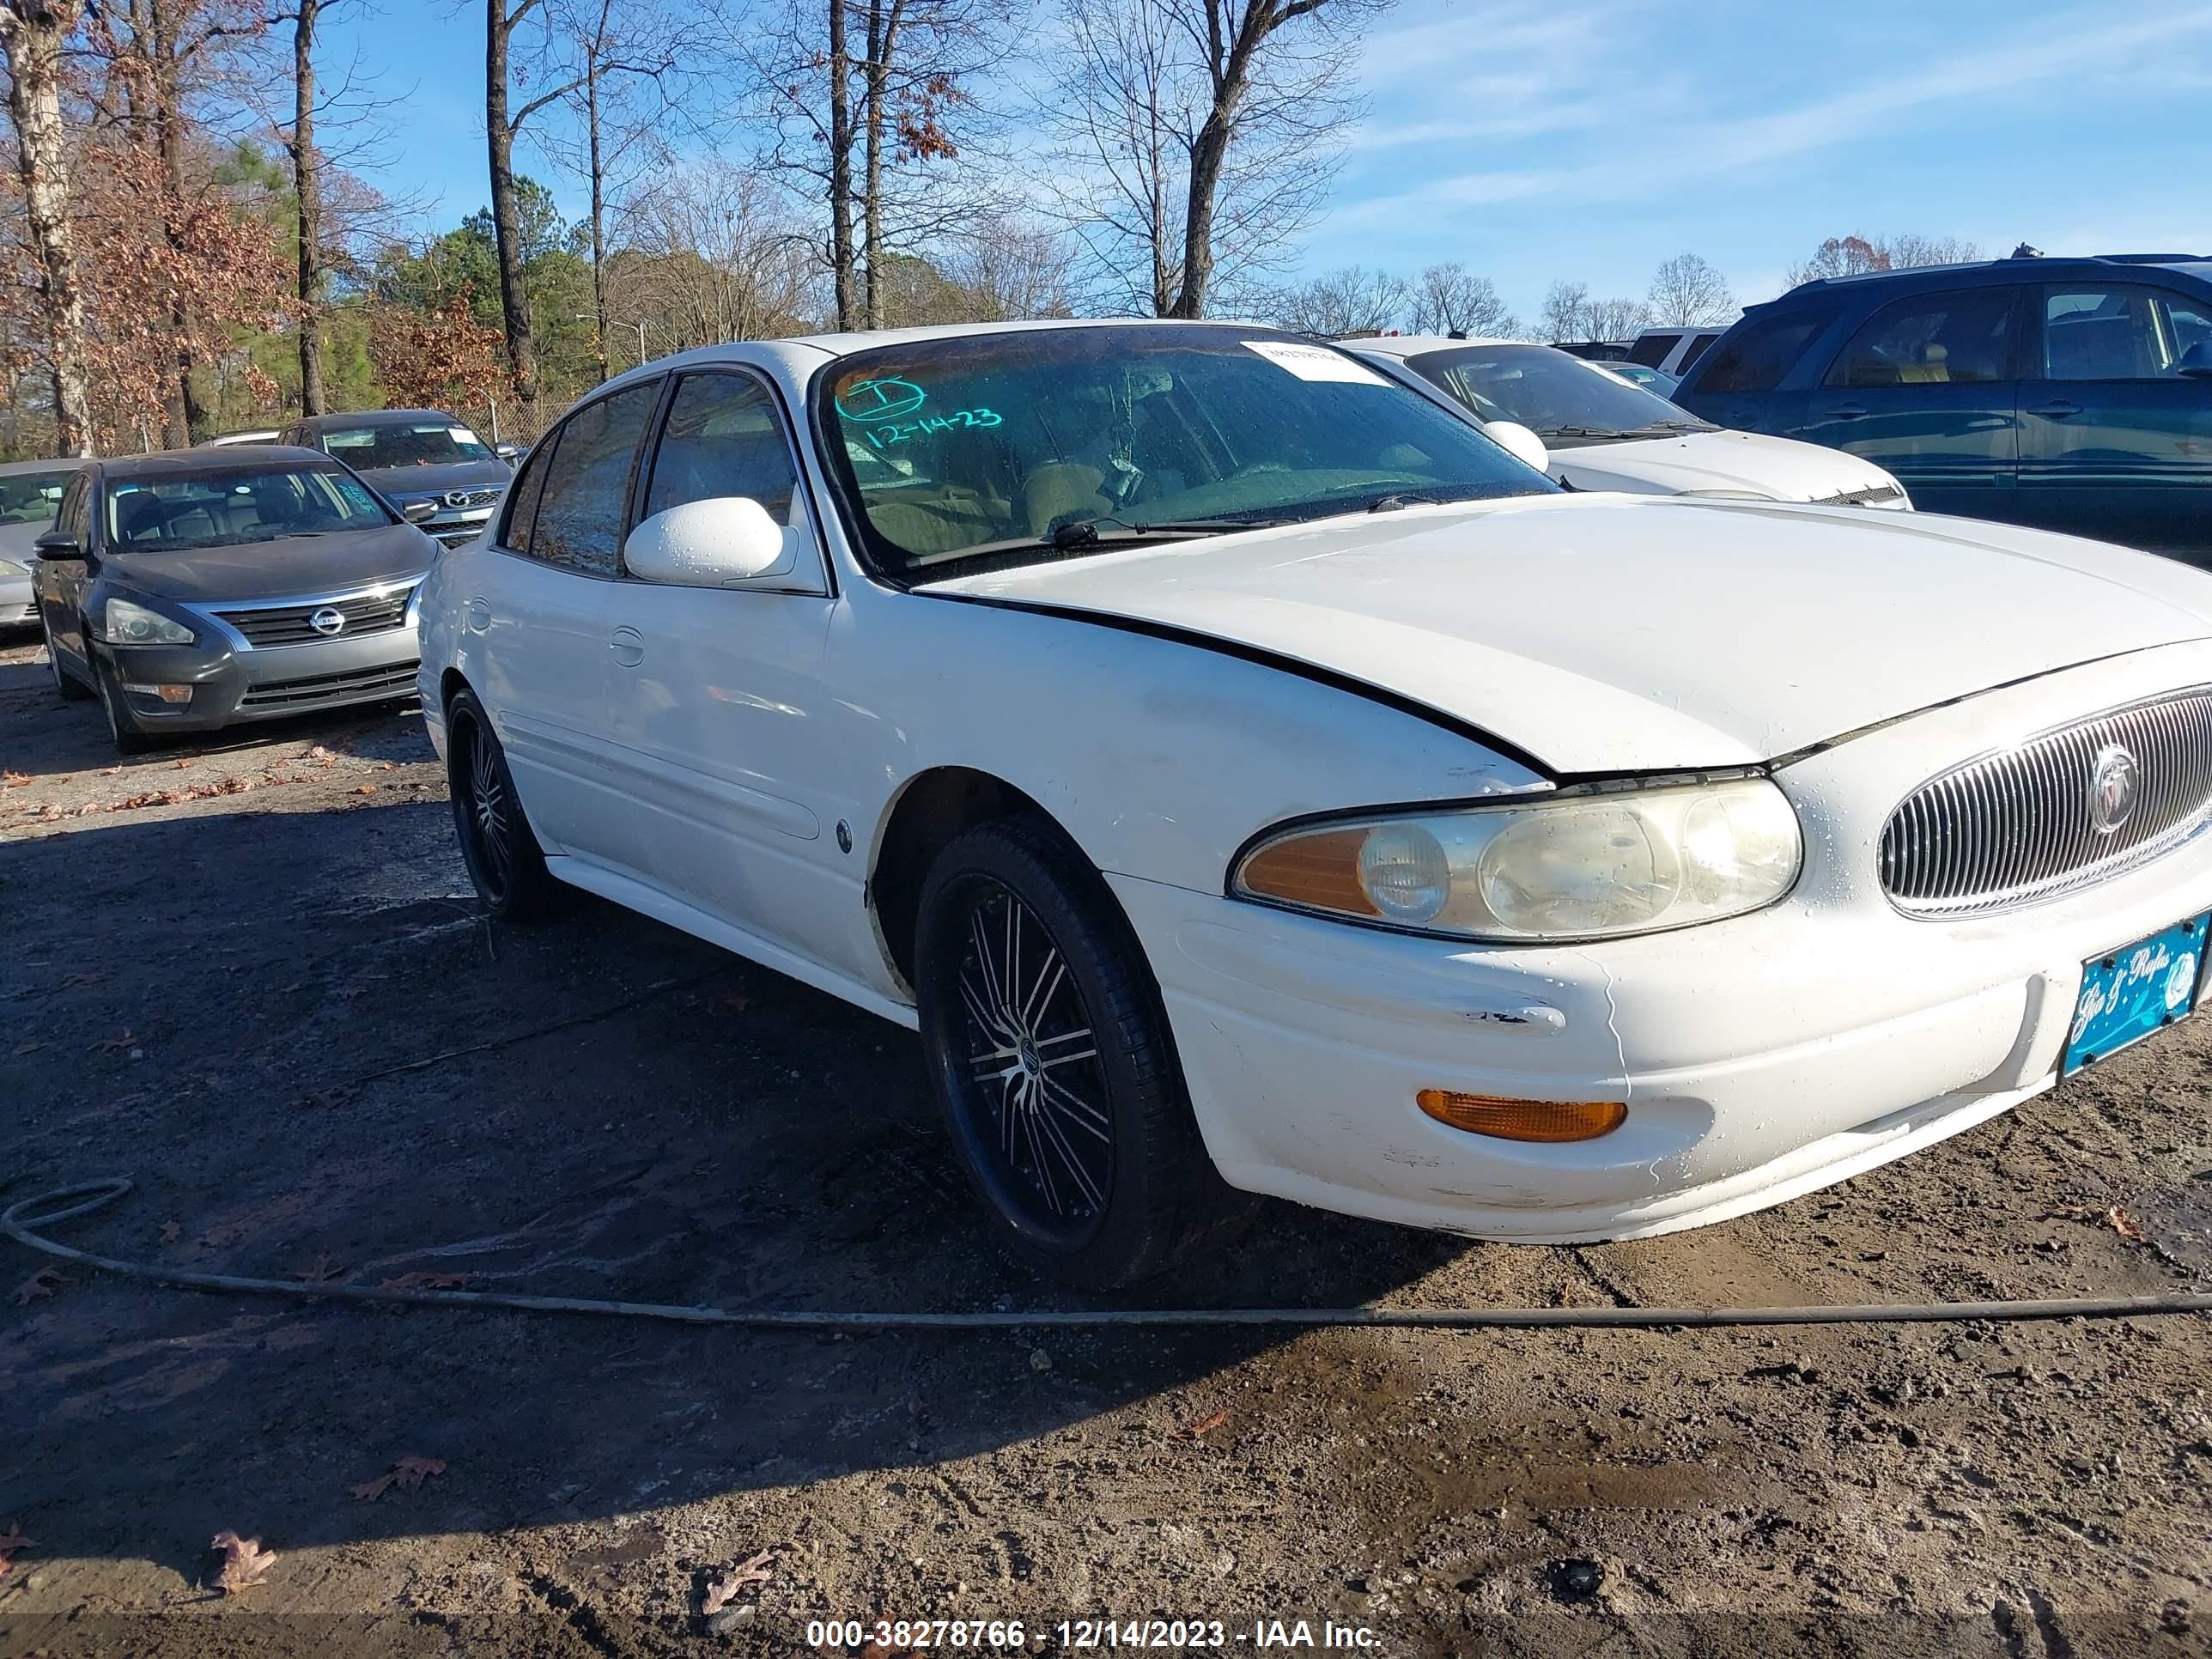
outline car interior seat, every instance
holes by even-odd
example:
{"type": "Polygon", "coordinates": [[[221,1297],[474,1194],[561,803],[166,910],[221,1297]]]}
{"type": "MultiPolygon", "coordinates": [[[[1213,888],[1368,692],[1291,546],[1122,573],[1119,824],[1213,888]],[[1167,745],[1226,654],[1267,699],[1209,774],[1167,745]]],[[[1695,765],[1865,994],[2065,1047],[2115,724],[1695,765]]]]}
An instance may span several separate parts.
{"type": "Polygon", "coordinates": [[[150,491],[138,490],[125,495],[116,506],[115,522],[118,538],[126,544],[160,538],[164,532],[165,518],[160,504],[150,491]]]}
{"type": "Polygon", "coordinates": [[[1091,519],[1109,513],[1114,503],[1100,489],[1105,476],[1103,469],[1081,463],[1049,462],[1035,468],[1023,482],[1021,500],[1029,533],[1042,537],[1062,522],[1091,519]]]}
{"type": "Polygon", "coordinates": [[[1921,347],[1917,354],[1917,362],[1900,365],[1898,371],[1899,382],[1902,384],[1933,384],[1948,383],[1949,380],[1948,348],[1940,343],[1931,341],[1921,347]]]}

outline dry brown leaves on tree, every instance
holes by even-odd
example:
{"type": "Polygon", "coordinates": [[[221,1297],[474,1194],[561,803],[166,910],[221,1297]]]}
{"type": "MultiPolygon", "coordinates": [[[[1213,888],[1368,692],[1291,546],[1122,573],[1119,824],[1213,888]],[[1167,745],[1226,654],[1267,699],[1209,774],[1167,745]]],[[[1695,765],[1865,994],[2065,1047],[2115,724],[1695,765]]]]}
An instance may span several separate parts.
{"type": "Polygon", "coordinates": [[[758,1553],[737,1565],[720,1578],[708,1581],[701,1609],[705,1615],[712,1615],[727,1606],[749,1587],[765,1585],[774,1577],[775,1549],[758,1553]]]}
{"type": "Polygon", "coordinates": [[[259,1582],[278,1558],[276,1553],[262,1549],[258,1539],[243,1540],[235,1531],[226,1529],[216,1534],[210,1547],[222,1552],[224,1559],[216,1579],[216,1585],[225,1595],[234,1595],[259,1582]]]}
{"type": "Polygon", "coordinates": [[[406,1455],[396,1460],[382,1475],[350,1487],[352,1497],[362,1501],[374,1502],[390,1489],[410,1490],[418,1486],[428,1477],[444,1473],[447,1465],[441,1460],[406,1455]]]}
{"type": "Polygon", "coordinates": [[[11,1522],[8,1532],[0,1534],[0,1574],[4,1574],[9,1570],[14,1554],[26,1549],[37,1547],[37,1541],[21,1533],[19,1523],[11,1522]]]}
{"type": "Polygon", "coordinates": [[[16,1306],[27,1306],[33,1300],[52,1297],[59,1285],[70,1282],[64,1275],[53,1267],[44,1267],[36,1271],[17,1288],[14,1294],[16,1306]]]}

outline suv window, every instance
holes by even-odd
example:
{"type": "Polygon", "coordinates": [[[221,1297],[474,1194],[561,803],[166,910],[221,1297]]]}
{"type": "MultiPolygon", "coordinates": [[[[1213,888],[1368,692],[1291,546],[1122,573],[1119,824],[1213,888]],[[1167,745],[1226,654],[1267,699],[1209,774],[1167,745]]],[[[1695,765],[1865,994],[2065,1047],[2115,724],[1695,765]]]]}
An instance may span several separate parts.
{"type": "Polygon", "coordinates": [[[1793,312],[1746,319],[1730,331],[1705,355],[1694,389],[1698,393],[1770,392],[1777,388],[1812,343],[1827,326],[1836,313],[1832,310],[1793,312]]]}
{"type": "Polygon", "coordinates": [[[1668,332],[1662,334],[1646,334],[1639,337],[1630,349],[1626,361],[1654,368],[1661,366],[1680,337],[1678,333],[1668,332]]]}
{"type": "Polygon", "coordinates": [[[1674,371],[1678,374],[1686,374],[1689,370],[1721,336],[1718,331],[1698,334],[1683,354],[1674,371]]]}
{"type": "Polygon", "coordinates": [[[1915,295],[1881,308],[1858,331],[1832,367],[1824,384],[1838,387],[1871,388],[1904,385],[1984,383],[2012,379],[2012,333],[2017,290],[2000,286],[1915,295]]]}
{"type": "Polygon", "coordinates": [[[765,386],[747,374],[688,374],[678,382],[654,455],[641,519],[693,501],[741,495],[757,501],[778,523],[790,524],[796,478],[790,446],[773,398],[765,386]]]}
{"type": "Polygon", "coordinates": [[[629,387],[588,405],[562,422],[532,524],[530,556],[586,574],[611,577],[616,574],[629,483],[636,452],[662,388],[657,380],[629,387]]]}
{"type": "Polygon", "coordinates": [[[507,523],[497,541],[502,545],[526,555],[532,551],[532,539],[541,486],[556,447],[557,430],[547,434],[529,453],[507,492],[507,523]]]}
{"type": "Polygon", "coordinates": [[[2200,347],[2198,362],[2212,353],[2212,305],[2161,290],[2128,285],[2053,288],[2045,290],[2043,363],[2045,377],[2055,380],[2119,380],[2179,378],[2181,358],[2193,347],[2200,347]]]}

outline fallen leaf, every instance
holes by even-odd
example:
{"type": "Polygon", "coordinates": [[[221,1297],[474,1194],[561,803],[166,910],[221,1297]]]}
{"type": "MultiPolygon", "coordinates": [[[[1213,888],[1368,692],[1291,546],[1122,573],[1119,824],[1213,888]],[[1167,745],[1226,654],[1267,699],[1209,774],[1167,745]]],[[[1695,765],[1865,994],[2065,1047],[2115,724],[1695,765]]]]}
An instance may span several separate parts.
{"type": "Polygon", "coordinates": [[[354,793],[365,795],[375,793],[379,787],[374,783],[360,786],[354,793]]]}
{"type": "Polygon", "coordinates": [[[2146,1237],[2122,1206],[2114,1205],[2106,1212],[2105,1218],[2116,1232],[2124,1238],[2141,1242],[2146,1237]]]}
{"type": "Polygon", "coordinates": [[[89,1051],[109,1052],[123,1050],[132,1047],[137,1041],[131,1031],[127,1030],[119,1036],[97,1040],[88,1047],[89,1051]]]}
{"type": "Polygon", "coordinates": [[[193,760],[188,757],[177,759],[174,763],[173,769],[185,769],[191,768],[194,763],[193,760]]]}
{"type": "Polygon", "coordinates": [[[11,1522],[7,1533],[0,1534],[0,1574],[4,1574],[9,1570],[12,1556],[21,1550],[38,1547],[37,1542],[21,1533],[19,1523],[11,1522]]]}
{"type": "Polygon", "coordinates": [[[70,1282],[65,1275],[52,1267],[38,1269],[15,1291],[15,1300],[17,1306],[27,1306],[33,1300],[52,1297],[58,1285],[70,1282]]]}
{"type": "Polygon", "coordinates": [[[14,1057],[21,1057],[38,1051],[45,1047],[43,1041],[33,1041],[17,1046],[13,1051],[14,1057]]]}
{"type": "Polygon", "coordinates": [[[10,769],[0,772],[0,788],[12,788],[22,787],[33,781],[28,775],[10,769]]]}
{"type": "Polygon", "coordinates": [[[423,1289],[451,1289],[463,1287],[471,1276],[466,1273],[449,1273],[411,1272],[380,1282],[377,1288],[386,1291],[410,1291],[423,1289]]]}
{"type": "Polygon", "coordinates": [[[65,989],[82,988],[101,982],[104,975],[97,973],[73,972],[64,975],[61,982],[61,988],[65,989]]]}
{"type": "Polygon", "coordinates": [[[1173,1440],[1193,1442],[1220,1426],[1226,1421],[1228,1413],[1224,1408],[1195,1420],[1174,1431],[1169,1437],[1173,1440]]]}
{"type": "Polygon", "coordinates": [[[748,1587],[767,1584],[774,1577],[774,1549],[758,1553],[736,1565],[719,1580],[708,1580],[702,1602],[702,1613],[711,1615],[724,1608],[748,1587]]]}
{"type": "Polygon", "coordinates": [[[210,1547],[222,1552],[224,1559],[215,1582],[226,1595],[233,1595],[259,1582],[278,1557],[275,1552],[261,1549],[259,1539],[243,1540],[233,1530],[226,1529],[216,1534],[210,1547]]]}
{"type": "Polygon", "coordinates": [[[118,775],[123,768],[119,765],[102,769],[100,775],[112,776],[118,775]]]}
{"type": "Polygon", "coordinates": [[[373,1503],[394,1486],[405,1490],[419,1486],[428,1477],[444,1473],[447,1465],[441,1460],[408,1455],[398,1459],[383,1474],[371,1480],[352,1486],[349,1491],[355,1498],[373,1503]]]}
{"type": "Polygon", "coordinates": [[[181,1237],[181,1227],[179,1223],[173,1219],[164,1223],[161,1230],[161,1239],[165,1243],[174,1243],[181,1237]]]}
{"type": "Polygon", "coordinates": [[[330,1282],[338,1278],[344,1270],[341,1266],[335,1264],[328,1255],[319,1255],[307,1268],[295,1272],[289,1276],[312,1285],[318,1285],[330,1282]]]}

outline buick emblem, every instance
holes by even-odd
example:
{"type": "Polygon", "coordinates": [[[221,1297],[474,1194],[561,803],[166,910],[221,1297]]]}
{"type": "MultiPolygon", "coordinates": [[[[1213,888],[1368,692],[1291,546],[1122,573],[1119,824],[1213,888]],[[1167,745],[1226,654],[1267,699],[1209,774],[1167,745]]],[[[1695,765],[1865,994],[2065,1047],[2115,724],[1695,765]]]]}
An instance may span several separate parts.
{"type": "Polygon", "coordinates": [[[325,636],[337,635],[345,626],[346,617],[342,611],[333,607],[325,606],[313,612],[308,618],[309,625],[318,633],[325,636]]]}
{"type": "Polygon", "coordinates": [[[2111,835],[2128,822],[2140,798],[2137,760],[2124,748],[2114,745],[2105,748],[2098,756],[2090,782],[2087,802],[2091,821],[2100,834],[2111,835]]]}

